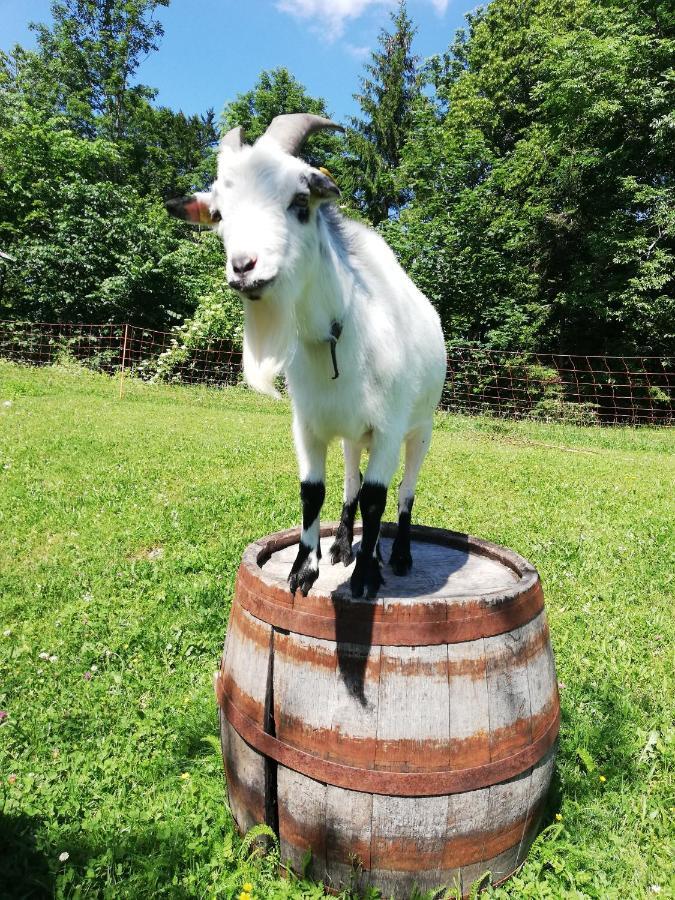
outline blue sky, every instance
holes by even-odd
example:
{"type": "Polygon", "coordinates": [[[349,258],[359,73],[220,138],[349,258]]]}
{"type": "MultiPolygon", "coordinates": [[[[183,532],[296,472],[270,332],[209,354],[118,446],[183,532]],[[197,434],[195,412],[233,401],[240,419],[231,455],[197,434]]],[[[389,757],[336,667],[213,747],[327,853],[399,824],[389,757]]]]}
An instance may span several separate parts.
{"type": "MultiPolygon", "coordinates": [[[[145,59],[139,71],[139,80],[160,90],[156,101],[187,113],[203,112],[211,106],[219,113],[227,100],[252,87],[260,71],[286,65],[314,96],[324,96],[334,117],[340,121],[357,110],[351,95],[359,89],[359,75],[381,27],[388,23],[388,13],[396,3],[385,0],[172,0],[170,8],[159,12],[165,31],[159,52],[145,59]]],[[[415,50],[422,58],[445,50],[464,20],[464,14],[477,4],[468,0],[408,0],[408,10],[418,27],[415,50]]],[[[49,21],[50,0],[0,0],[0,49],[7,50],[16,42],[30,47],[35,43],[27,25],[31,21],[49,21]]]]}

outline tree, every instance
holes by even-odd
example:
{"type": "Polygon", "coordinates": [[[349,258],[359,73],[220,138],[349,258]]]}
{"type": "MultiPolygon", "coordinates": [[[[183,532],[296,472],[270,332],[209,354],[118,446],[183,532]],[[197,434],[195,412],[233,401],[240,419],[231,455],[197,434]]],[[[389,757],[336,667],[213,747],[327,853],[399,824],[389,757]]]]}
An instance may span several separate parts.
{"type": "Polygon", "coordinates": [[[89,140],[71,132],[58,117],[44,121],[29,109],[24,109],[19,119],[0,131],[0,243],[10,248],[18,263],[7,276],[0,315],[47,321],[127,321],[157,327],[179,321],[194,309],[199,295],[197,286],[184,282],[172,265],[172,256],[184,242],[193,240],[169,219],[158,200],[141,196],[128,185],[118,185],[105,175],[119,166],[119,150],[115,144],[102,138],[89,140]]]}
{"type": "Polygon", "coordinates": [[[395,177],[400,163],[402,148],[410,133],[414,101],[419,94],[417,71],[417,59],[412,53],[412,44],[416,30],[408,16],[405,1],[401,0],[396,12],[391,14],[392,31],[381,30],[378,40],[380,49],[372,53],[370,63],[366,65],[367,76],[361,79],[361,93],[354,95],[362,110],[363,117],[351,117],[352,128],[348,136],[348,153],[345,165],[349,188],[361,212],[375,225],[387,219],[392,212],[397,212],[408,198],[408,191],[395,177]]]}
{"type": "MultiPolygon", "coordinates": [[[[222,133],[241,125],[247,142],[252,143],[263,134],[274,117],[283,114],[304,112],[331,118],[324,98],[314,98],[307,93],[306,88],[286,69],[282,67],[273,70],[261,72],[257,82],[251,90],[239,95],[225,106],[221,118],[222,133]]],[[[323,131],[311,136],[301,154],[312,166],[339,165],[343,140],[333,133],[323,131]]]]}
{"type": "Polygon", "coordinates": [[[72,0],[54,4],[54,29],[38,26],[39,44],[37,53],[17,47],[9,54],[0,54],[0,240],[19,260],[6,282],[1,315],[56,321],[129,321],[157,328],[175,324],[194,311],[201,296],[210,289],[215,271],[221,277],[223,257],[216,238],[194,234],[167,217],[161,202],[167,195],[203,187],[208,183],[216,136],[213,113],[189,117],[149,103],[154,91],[128,83],[143,53],[154,48],[162,28],[150,18],[156,7],[169,1],[72,0]],[[184,259],[200,259],[204,266],[191,278],[185,277],[184,259]]]}
{"type": "Polygon", "coordinates": [[[413,189],[413,201],[386,230],[408,269],[440,309],[449,336],[502,347],[531,347],[566,352],[673,353],[675,242],[675,174],[672,150],[672,63],[675,50],[675,13],[664,3],[575,0],[496,0],[469,19],[468,33],[427,70],[433,95],[417,98],[414,129],[403,153],[399,184],[413,189]]]}
{"type": "Polygon", "coordinates": [[[74,120],[85,135],[97,134],[117,141],[126,136],[130,121],[138,104],[155,97],[155,91],[142,85],[132,85],[132,78],[143,58],[156,49],[164,28],[154,18],[157,7],[168,7],[170,0],[56,0],[52,4],[52,28],[39,24],[32,26],[36,32],[40,57],[50,67],[52,79],[60,88],[61,111],[74,120]]]}

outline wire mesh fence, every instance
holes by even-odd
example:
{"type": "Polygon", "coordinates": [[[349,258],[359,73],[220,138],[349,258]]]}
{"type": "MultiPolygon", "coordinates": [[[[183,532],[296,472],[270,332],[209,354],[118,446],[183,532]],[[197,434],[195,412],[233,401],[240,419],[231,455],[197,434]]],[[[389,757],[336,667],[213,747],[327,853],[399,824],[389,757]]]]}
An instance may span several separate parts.
{"type": "MultiPolygon", "coordinates": [[[[448,351],[447,377],[440,405],[442,409],[455,412],[517,418],[564,421],[579,424],[672,425],[675,360],[658,357],[594,356],[493,350],[453,345],[448,351]]],[[[99,372],[147,381],[205,385],[216,387],[234,385],[242,381],[242,350],[226,341],[214,340],[193,348],[173,332],[156,331],[126,324],[92,325],[0,321],[0,357],[19,363],[42,366],[71,360],[99,372]]]]}

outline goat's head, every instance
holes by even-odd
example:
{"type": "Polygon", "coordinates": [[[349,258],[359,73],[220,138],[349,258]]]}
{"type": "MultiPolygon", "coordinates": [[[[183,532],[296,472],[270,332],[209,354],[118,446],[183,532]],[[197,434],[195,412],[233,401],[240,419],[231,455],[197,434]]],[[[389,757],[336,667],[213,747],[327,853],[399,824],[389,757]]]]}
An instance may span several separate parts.
{"type": "Polygon", "coordinates": [[[222,237],[227,255],[227,279],[230,286],[252,300],[258,299],[275,286],[279,289],[300,277],[298,263],[307,247],[316,237],[315,221],[318,206],[339,196],[339,189],[330,177],[296,157],[308,136],[319,129],[344,129],[327,119],[309,114],[290,114],[276,117],[261,138],[252,147],[243,143],[241,127],[233,129],[222,139],[218,157],[217,177],[210,191],[167,203],[168,212],[189,221],[213,226],[222,237]]]}

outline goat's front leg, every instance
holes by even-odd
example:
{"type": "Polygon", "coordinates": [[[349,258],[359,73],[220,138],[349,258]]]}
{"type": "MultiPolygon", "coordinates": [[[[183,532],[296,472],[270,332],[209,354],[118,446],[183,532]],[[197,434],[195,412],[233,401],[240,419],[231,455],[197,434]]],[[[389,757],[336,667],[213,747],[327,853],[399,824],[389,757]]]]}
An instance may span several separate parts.
{"type": "Polygon", "coordinates": [[[298,588],[306,596],[319,575],[319,560],[321,556],[320,539],[320,512],[325,498],[325,466],[327,445],[316,437],[307,426],[300,422],[295,418],[293,429],[301,481],[300,492],[302,508],[302,529],[298,552],[288,577],[290,589],[294,595],[298,588]]]}
{"type": "Polygon", "coordinates": [[[400,439],[387,434],[374,433],[371,444],[369,461],[360,495],[360,507],[363,523],[362,538],[350,584],[353,597],[362,597],[365,588],[367,598],[375,597],[383,581],[381,573],[378,548],[381,520],[386,504],[387,490],[397,466],[400,449],[400,439]]]}
{"type": "Polygon", "coordinates": [[[353,527],[361,485],[361,474],[359,469],[361,453],[361,445],[345,439],[343,442],[344,470],[344,496],[341,517],[334,541],[330,549],[331,561],[333,565],[340,561],[346,566],[350,564],[352,560],[353,527]]]}

